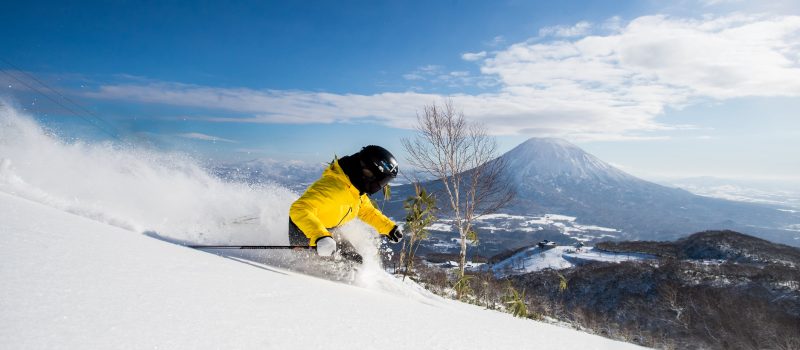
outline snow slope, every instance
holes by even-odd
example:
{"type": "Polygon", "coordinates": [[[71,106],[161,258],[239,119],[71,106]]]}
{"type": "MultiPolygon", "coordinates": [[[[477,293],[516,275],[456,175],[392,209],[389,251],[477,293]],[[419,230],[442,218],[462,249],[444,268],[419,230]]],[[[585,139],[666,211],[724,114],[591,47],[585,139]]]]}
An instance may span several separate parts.
{"type": "MultiPolygon", "coordinates": [[[[224,256],[194,250],[166,241],[183,241],[199,243],[285,244],[288,206],[297,195],[279,186],[250,186],[218,180],[188,157],[126,146],[61,141],[29,118],[0,103],[0,345],[0,349],[169,348],[351,349],[560,348],[634,348],[632,345],[482,309],[433,296],[414,284],[405,284],[382,271],[377,261],[365,254],[365,264],[352,285],[315,277],[302,260],[287,259],[280,252],[266,251],[224,256]]],[[[345,230],[361,253],[376,252],[372,231],[356,223],[345,230]]]]}
{"type": "Polygon", "coordinates": [[[598,348],[621,349],[635,346],[559,327],[515,318],[508,315],[418,293],[415,297],[397,291],[353,286],[307,276],[255,263],[244,263],[175,245],[64,212],[0,192],[0,243],[3,253],[0,263],[0,310],[0,348],[201,348],[344,349],[379,348],[386,349],[529,348],[533,349],[598,348]]]}

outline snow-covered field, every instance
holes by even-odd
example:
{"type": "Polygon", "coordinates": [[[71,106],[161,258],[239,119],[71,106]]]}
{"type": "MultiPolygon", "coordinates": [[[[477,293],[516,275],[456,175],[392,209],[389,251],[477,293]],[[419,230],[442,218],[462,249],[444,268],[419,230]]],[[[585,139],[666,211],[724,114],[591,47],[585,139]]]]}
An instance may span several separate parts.
{"type": "Polygon", "coordinates": [[[531,232],[540,231],[545,228],[554,229],[579,241],[587,241],[598,238],[609,237],[616,237],[619,233],[618,229],[604,227],[596,225],[587,225],[578,223],[576,217],[557,214],[547,214],[536,216],[531,216],[500,214],[482,215],[476,222],[476,227],[485,231],[514,231],[531,232]]]}
{"type": "Polygon", "coordinates": [[[578,249],[568,246],[557,246],[546,250],[536,246],[518,252],[512,256],[504,260],[490,266],[486,265],[481,267],[481,269],[490,269],[494,272],[496,276],[501,277],[518,274],[522,274],[547,269],[563,269],[572,267],[578,264],[593,262],[611,262],[634,261],[640,260],[653,259],[654,257],[644,254],[628,254],[607,252],[591,247],[585,247],[578,249]]]}
{"type": "MultiPolygon", "coordinates": [[[[269,251],[225,256],[194,250],[151,237],[159,234],[167,239],[203,243],[284,244],[287,207],[296,194],[278,187],[251,187],[216,180],[187,158],[114,146],[65,143],[43,132],[38,125],[7,107],[0,108],[0,282],[0,349],[164,348],[168,349],[243,348],[276,349],[451,349],[472,348],[515,349],[619,349],[636,347],[578,331],[523,319],[436,297],[413,284],[403,283],[382,270],[375,260],[368,259],[351,285],[305,274],[301,261],[283,259],[279,252],[269,251]],[[259,219],[242,226],[236,219],[255,214],[259,219]]],[[[363,225],[350,227],[361,252],[377,250],[363,225]]]]}
{"type": "MultiPolygon", "coordinates": [[[[576,222],[578,218],[571,216],[556,214],[532,215],[514,215],[499,213],[481,216],[475,220],[474,225],[481,233],[510,232],[535,232],[547,229],[557,231],[578,241],[584,242],[602,238],[616,238],[621,232],[617,229],[593,225],[587,225],[576,222]]],[[[430,231],[449,232],[454,232],[452,219],[442,218],[427,227],[430,231]]],[[[430,248],[440,252],[445,252],[458,248],[459,244],[456,240],[433,243],[430,248]]]]}

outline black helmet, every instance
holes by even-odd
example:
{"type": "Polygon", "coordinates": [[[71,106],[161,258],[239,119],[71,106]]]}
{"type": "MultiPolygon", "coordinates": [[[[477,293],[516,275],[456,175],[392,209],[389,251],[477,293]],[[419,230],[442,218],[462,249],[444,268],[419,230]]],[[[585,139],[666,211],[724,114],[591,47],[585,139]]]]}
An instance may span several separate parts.
{"type": "Polygon", "coordinates": [[[394,156],[387,150],[379,146],[374,145],[370,145],[363,148],[357,153],[361,163],[365,188],[363,189],[370,194],[374,194],[384,187],[393,179],[398,175],[398,164],[394,156]]]}

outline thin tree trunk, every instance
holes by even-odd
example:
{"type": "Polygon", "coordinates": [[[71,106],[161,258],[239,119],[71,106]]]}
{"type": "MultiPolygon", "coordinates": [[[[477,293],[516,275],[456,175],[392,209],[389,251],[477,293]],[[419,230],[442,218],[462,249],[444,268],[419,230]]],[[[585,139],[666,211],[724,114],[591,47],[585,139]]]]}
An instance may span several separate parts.
{"type": "Polygon", "coordinates": [[[459,278],[463,277],[465,273],[466,251],[466,234],[465,232],[461,232],[460,248],[459,273],[459,278]]]}
{"type": "Polygon", "coordinates": [[[404,266],[404,260],[406,253],[406,248],[407,242],[405,241],[403,241],[401,251],[400,250],[400,255],[398,261],[398,265],[395,265],[395,271],[393,272],[397,273],[397,266],[399,265],[400,267],[404,266]]]}

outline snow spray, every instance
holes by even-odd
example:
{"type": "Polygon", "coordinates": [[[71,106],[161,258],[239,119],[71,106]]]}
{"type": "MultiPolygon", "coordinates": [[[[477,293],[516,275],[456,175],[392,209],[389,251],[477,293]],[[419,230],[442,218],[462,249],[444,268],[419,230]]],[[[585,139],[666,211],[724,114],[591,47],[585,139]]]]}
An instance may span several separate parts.
{"type": "Polygon", "coordinates": [[[288,208],[297,195],[286,188],[275,185],[252,185],[224,181],[208,174],[195,159],[185,154],[164,152],[136,146],[123,146],[106,142],[91,144],[79,141],[67,142],[47,131],[34,120],[4,103],[0,105],[0,190],[18,196],[82,216],[136,232],[154,231],[163,236],[196,243],[221,244],[287,244],[288,208]]]}
{"type": "MultiPolygon", "coordinates": [[[[139,146],[114,144],[109,142],[91,143],[79,141],[65,141],[47,130],[29,116],[3,103],[0,107],[0,191],[4,192],[94,220],[168,241],[196,244],[288,245],[288,209],[298,195],[290,190],[275,184],[256,185],[222,180],[209,174],[197,160],[185,154],[155,150],[139,146]]],[[[363,257],[364,261],[352,283],[366,288],[386,290],[393,293],[429,297],[429,293],[394,278],[383,270],[378,250],[380,239],[373,229],[357,220],[337,229],[363,257]]],[[[303,260],[273,251],[242,255],[243,259],[290,268],[304,264],[303,260]]]]}

